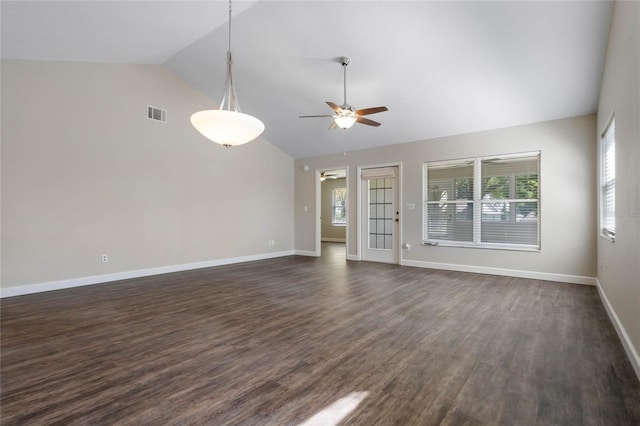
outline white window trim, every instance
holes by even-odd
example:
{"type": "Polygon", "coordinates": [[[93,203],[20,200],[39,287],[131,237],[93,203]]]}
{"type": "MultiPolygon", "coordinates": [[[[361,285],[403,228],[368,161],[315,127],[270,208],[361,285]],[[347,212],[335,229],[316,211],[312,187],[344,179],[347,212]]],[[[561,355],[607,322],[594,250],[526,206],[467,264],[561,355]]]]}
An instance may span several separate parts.
{"type": "MultiPolygon", "coordinates": [[[[473,242],[460,241],[442,240],[432,238],[426,238],[425,224],[423,223],[423,240],[422,245],[433,246],[470,248],[536,252],[541,252],[541,207],[540,184],[541,180],[540,171],[540,165],[542,156],[540,151],[533,151],[514,154],[498,155],[470,158],[463,158],[456,160],[449,160],[452,165],[466,161],[470,162],[473,161],[474,173],[474,191],[473,200],[452,200],[451,203],[462,204],[466,204],[473,201],[473,242]],[[499,243],[493,243],[481,242],[481,235],[482,189],[482,185],[475,182],[482,183],[482,161],[498,157],[503,159],[534,156],[538,155],[538,199],[532,200],[527,199],[507,200],[500,200],[507,202],[512,201],[523,202],[534,201],[538,203],[538,219],[537,236],[538,244],[534,245],[499,243]]],[[[426,175],[428,162],[423,164],[423,174],[422,181],[424,187],[427,182],[426,175]]],[[[426,187],[423,190],[423,221],[427,216],[424,210],[426,205],[425,195],[426,187]]],[[[433,161],[439,163],[446,163],[446,161],[433,161]]]]}

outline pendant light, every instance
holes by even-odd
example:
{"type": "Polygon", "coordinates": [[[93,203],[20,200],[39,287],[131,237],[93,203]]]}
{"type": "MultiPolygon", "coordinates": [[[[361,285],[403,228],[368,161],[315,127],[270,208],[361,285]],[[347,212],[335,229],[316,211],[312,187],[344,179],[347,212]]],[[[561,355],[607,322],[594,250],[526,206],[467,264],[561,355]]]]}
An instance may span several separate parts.
{"type": "Polygon", "coordinates": [[[229,0],[229,25],[226,78],[226,89],[219,110],[205,110],[194,113],[191,117],[191,123],[201,134],[210,140],[226,147],[241,145],[257,138],[264,130],[265,126],[260,120],[250,115],[241,112],[237,99],[233,83],[232,72],[231,33],[231,19],[232,13],[231,0],[229,0]]]}

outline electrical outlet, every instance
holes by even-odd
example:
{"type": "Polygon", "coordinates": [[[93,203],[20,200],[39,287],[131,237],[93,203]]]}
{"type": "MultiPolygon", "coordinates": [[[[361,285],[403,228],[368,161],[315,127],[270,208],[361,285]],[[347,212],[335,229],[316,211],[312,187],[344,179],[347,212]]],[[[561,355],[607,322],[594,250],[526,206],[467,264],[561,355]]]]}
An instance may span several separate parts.
{"type": "Polygon", "coordinates": [[[272,247],[273,246],[275,245],[275,240],[268,240],[268,246],[272,247]]]}
{"type": "Polygon", "coordinates": [[[102,264],[103,263],[107,263],[108,261],[108,256],[107,254],[103,254],[101,257],[102,264]]]}

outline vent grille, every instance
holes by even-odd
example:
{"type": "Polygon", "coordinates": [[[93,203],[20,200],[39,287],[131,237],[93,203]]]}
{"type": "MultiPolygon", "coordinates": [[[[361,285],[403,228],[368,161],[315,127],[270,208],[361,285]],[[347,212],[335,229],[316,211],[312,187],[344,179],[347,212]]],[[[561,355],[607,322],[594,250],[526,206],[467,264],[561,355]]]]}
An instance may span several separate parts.
{"type": "Polygon", "coordinates": [[[167,110],[151,106],[147,106],[147,118],[154,121],[157,121],[165,123],[167,122],[167,110]]]}

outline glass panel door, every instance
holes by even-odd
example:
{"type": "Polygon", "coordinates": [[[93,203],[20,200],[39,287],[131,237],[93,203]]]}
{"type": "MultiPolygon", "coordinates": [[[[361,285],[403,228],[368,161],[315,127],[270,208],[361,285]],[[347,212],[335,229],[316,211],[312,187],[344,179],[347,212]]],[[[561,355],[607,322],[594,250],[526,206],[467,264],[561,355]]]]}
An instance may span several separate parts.
{"type": "Polygon", "coordinates": [[[362,240],[363,260],[391,263],[397,263],[399,250],[397,237],[399,225],[398,195],[396,190],[397,174],[397,166],[392,168],[368,169],[364,170],[362,176],[362,226],[361,230],[362,240]]]}

